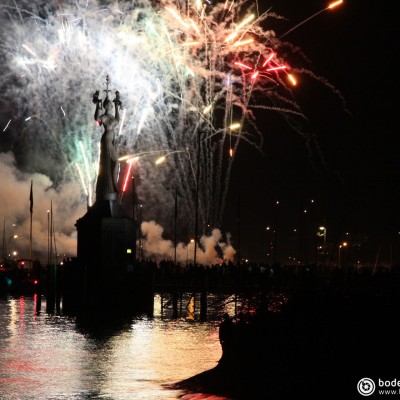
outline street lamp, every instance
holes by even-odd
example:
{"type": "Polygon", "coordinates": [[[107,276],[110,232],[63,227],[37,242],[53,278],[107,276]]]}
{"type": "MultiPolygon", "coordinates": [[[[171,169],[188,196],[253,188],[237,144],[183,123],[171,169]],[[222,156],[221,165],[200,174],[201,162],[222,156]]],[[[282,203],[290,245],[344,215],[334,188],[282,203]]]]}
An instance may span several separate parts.
{"type": "Polygon", "coordinates": [[[326,244],[326,238],[327,232],[326,227],[322,226],[320,226],[319,229],[322,232],[317,232],[317,236],[322,237],[323,237],[324,250],[325,250],[326,244]]]}
{"type": "Polygon", "coordinates": [[[16,234],[12,235],[9,239],[8,247],[10,252],[9,254],[11,257],[11,240],[13,239],[17,239],[20,237],[16,234]]]}
{"type": "Polygon", "coordinates": [[[139,231],[138,229],[139,237],[139,255],[140,259],[143,259],[143,253],[142,234],[141,228],[142,220],[142,204],[139,205],[138,221],[139,231]]]}
{"type": "MultiPolygon", "coordinates": [[[[271,248],[271,244],[269,240],[269,236],[267,236],[267,252],[268,250],[267,255],[269,262],[270,260],[271,248]]],[[[267,233],[269,232],[271,228],[269,227],[271,226],[267,226],[266,229],[267,233]]]]}
{"type": "Polygon", "coordinates": [[[276,248],[275,250],[276,244],[276,230],[271,228],[272,227],[268,226],[266,228],[267,233],[271,232],[271,235],[268,235],[267,239],[268,249],[268,254],[267,252],[268,259],[271,264],[275,264],[275,254],[276,248]]]}
{"type": "Polygon", "coordinates": [[[343,242],[343,243],[339,245],[338,260],[339,258],[338,262],[339,260],[339,267],[341,267],[341,249],[344,248],[348,246],[348,243],[347,242],[343,242]]]}
{"type": "Polygon", "coordinates": [[[325,255],[327,254],[326,247],[326,243],[327,231],[326,227],[322,226],[320,226],[319,229],[316,234],[319,237],[323,237],[323,246],[317,246],[317,254],[316,252],[317,262],[318,260],[318,255],[323,255],[324,257],[324,265],[325,263],[325,255]]]}
{"type": "Polygon", "coordinates": [[[189,253],[189,249],[190,243],[193,243],[194,241],[194,239],[191,239],[187,246],[187,253],[186,266],[188,265],[189,253]]]}

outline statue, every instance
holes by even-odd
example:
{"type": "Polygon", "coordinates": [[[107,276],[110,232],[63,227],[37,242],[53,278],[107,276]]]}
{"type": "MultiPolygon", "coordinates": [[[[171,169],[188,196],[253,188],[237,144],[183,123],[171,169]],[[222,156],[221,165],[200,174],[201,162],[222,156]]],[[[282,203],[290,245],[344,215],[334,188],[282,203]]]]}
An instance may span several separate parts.
{"type": "Polygon", "coordinates": [[[104,132],[101,138],[100,147],[100,156],[99,169],[96,186],[96,201],[107,200],[116,200],[118,196],[118,188],[117,184],[118,176],[118,157],[115,142],[115,130],[120,122],[119,109],[123,107],[117,90],[115,100],[110,101],[108,94],[110,91],[108,88],[109,82],[109,78],[107,74],[106,81],[107,89],[105,90],[106,96],[104,100],[100,99],[98,89],[93,95],[93,102],[96,106],[94,117],[99,126],[104,126],[104,132]],[[104,108],[104,114],[100,113],[104,108]],[[116,110],[113,116],[113,109],[116,110]]]}

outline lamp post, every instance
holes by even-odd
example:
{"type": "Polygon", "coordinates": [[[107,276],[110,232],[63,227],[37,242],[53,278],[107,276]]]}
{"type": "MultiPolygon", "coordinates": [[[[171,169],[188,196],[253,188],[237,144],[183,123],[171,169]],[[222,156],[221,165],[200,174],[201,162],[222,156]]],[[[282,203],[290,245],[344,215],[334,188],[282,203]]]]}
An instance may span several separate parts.
{"type": "Polygon", "coordinates": [[[47,265],[51,264],[50,263],[50,210],[47,210],[47,245],[47,265]]]}
{"type": "MultiPolygon", "coordinates": [[[[176,264],[176,260],[177,242],[176,237],[177,239],[177,227],[178,205],[178,192],[176,187],[175,190],[175,203],[174,226],[174,264],[176,264]]],[[[159,157],[155,160],[155,165],[159,165],[165,162],[168,156],[179,153],[185,153],[188,155],[190,163],[191,165],[191,160],[189,150],[187,147],[185,150],[176,150],[165,153],[165,151],[162,152],[166,154],[164,154],[159,157]]],[[[196,180],[196,199],[198,199],[197,182],[196,180]]],[[[198,203],[196,203],[196,215],[198,211],[198,203]]]]}
{"type": "Polygon", "coordinates": [[[326,227],[322,226],[321,227],[320,225],[319,230],[323,232],[320,233],[319,231],[317,234],[318,236],[323,237],[323,241],[324,249],[325,251],[326,243],[326,236],[327,232],[326,227]]]}
{"type": "Polygon", "coordinates": [[[339,245],[338,257],[338,261],[339,267],[343,266],[341,264],[341,249],[347,247],[348,245],[348,243],[347,242],[343,242],[343,243],[339,245]]]}
{"type": "Polygon", "coordinates": [[[142,204],[139,205],[138,221],[139,229],[138,228],[139,240],[139,258],[142,259],[143,259],[143,253],[142,234],[141,228],[142,218],[142,204]]]}
{"type": "Polygon", "coordinates": [[[9,238],[9,240],[8,247],[10,252],[9,254],[11,258],[11,240],[13,239],[17,239],[20,237],[16,234],[15,234],[13,235],[9,238]]]}
{"type": "Polygon", "coordinates": [[[189,248],[190,244],[194,242],[194,239],[191,239],[187,246],[187,253],[186,266],[188,265],[189,257],[189,248]]]}
{"type": "MultiPolygon", "coordinates": [[[[216,135],[223,132],[229,135],[233,135],[235,131],[241,130],[242,125],[237,122],[233,122],[228,126],[222,129],[215,131],[201,141],[200,134],[197,135],[198,142],[197,145],[197,157],[196,180],[195,208],[195,227],[194,258],[194,265],[196,266],[197,247],[198,235],[199,202],[200,170],[200,157],[201,143],[207,141],[216,135]]],[[[240,259],[241,257],[240,246],[239,244],[238,261],[239,265],[241,261],[240,259]]],[[[234,149],[230,148],[230,157],[234,156],[233,155],[233,150],[234,149]]],[[[240,239],[240,228],[238,227],[238,236],[240,239]]],[[[240,221],[238,217],[238,224],[239,226],[240,221]]]]}
{"type": "Polygon", "coordinates": [[[268,235],[267,240],[268,250],[268,254],[267,252],[268,259],[271,264],[275,263],[276,254],[275,256],[276,236],[276,230],[271,228],[270,226],[267,226],[266,229],[267,234],[271,232],[271,235],[268,235]]]}
{"type": "Polygon", "coordinates": [[[323,259],[325,265],[326,247],[326,242],[327,230],[325,226],[320,226],[318,231],[317,234],[318,237],[323,237],[323,242],[322,253],[324,257],[323,259]]]}
{"type": "Polygon", "coordinates": [[[273,231],[272,253],[272,264],[275,264],[277,261],[277,238],[278,232],[279,216],[279,212],[280,206],[279,208],[280,203],[279,200],[276,200],[275,203],[276,206],[275,211],[275,228],[273,231]]]}
{"type": "Polygon", "coordinates": [[[194,253],[193,260],[194,268],[196,268],[196,264],[197,260],[196,261],[197,252],[198,230],[198,224],[199,202],[199,191],[200,181],[199,183],[200,177],[200,160],[201,146],[201,142],[200,140],[201,136],[199,132],[197,135],[198,140],[197,147],[197,158],[196,163],[197,161],[196,170],[196,179],[195,186],[196,184],[195,205],[195,210],[194,243],[194,253]]]}

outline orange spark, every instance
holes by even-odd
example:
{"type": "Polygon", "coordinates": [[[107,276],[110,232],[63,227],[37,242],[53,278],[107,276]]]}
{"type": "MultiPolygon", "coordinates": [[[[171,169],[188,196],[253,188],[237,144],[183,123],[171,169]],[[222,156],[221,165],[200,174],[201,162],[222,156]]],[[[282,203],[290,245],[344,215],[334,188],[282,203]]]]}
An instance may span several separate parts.
{"type": "Polygon", "coordinates": [[[337,1],[336,1],[328,5],[327,9],[331,9],[343,3],[343,0],[339,0],[337,1]]]}
{"type": "Polygon", "coordinates": [[[288,74],[288,78],[292,85],[295,86],[297,85],[297,81],[293,75],[292,74],[288,74]]]}
{"type": "Polygon", "coordinates": [[[235,62],[234,64],[244,68],[249,69],[251,70],[252,68],[246,65],[239,62],[235,62]]]}

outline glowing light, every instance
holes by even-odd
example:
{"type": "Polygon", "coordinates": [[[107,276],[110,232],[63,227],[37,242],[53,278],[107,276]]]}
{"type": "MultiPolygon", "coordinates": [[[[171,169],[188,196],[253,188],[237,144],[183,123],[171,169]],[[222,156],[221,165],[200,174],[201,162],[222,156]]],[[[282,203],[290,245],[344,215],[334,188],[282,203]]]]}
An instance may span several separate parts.
{"type": "Polygon", "coordinates": [[[238,36],[239,34],[239,32],[232,32],[230,35],[229,34],[225,40],[225,42],[228,42],[232,40],[238,36]]]}
{"type": "Polygon", "coordinates": [[[11,121],[11,119],[10,119],[3,130],[3,132],[7,129],[11,121]]]}
{"type": "Polygon", "coordinates": [[[244,26],[250,22],[256,17],[254,16],[256,15],[252,14],[251,15],[243,20],[235,29],[237,31],[239,30],[244,26]]]}
{"type": "Polygon", "coordinates": [[[91,178],[89,164],[83,144],[80,140],[79,143],[79,144],[84,162],[86,173],[87,178],[88,194],[89,205],[91,205],[92,197],[91,178]]]}
{"type": "Polygon", "coordinates": [[[122,190],[124,192],[126,191],[128,180],[131,175],[132,165],[133,167],[133,161],[130,161],[129,164],[129,166],[126,174],[125,177],[122,190]]]}
{"type": "Polygon", "coordinates": [[[210,109],[211,111],[212,105],[210,104],[203,109],[203,114],[205,114],[209,113],[210,109]]]}
{"type": "Polygon", "coordinates": [[[241,124],[239,123],[234,123],[230,125],[229,128],[231,130],[235,130],[240,128],[241,126],[241,124]]]}
{"type": "MultiPolygon", "coordinates": [[[[163,151],[162,149],[158,150],[146,151],[133,154],[129,154],[124,156],[122,156],[117,160],[119,161],[123,161],[127,160],[127,162],[130,162],[131,160],[135,161],[139,160],[139,158],[143,156],[147,156],[157,154],[164,153],[169,150],[168,149],[164,149],[163,151]]],[[[172,152],[170,154],[179,152],[183,152],[183,150],[180,150],[172,152]]]]}
{"type": "Polygon", "coordinates": [[[288,67],[286,66],[280,66],[276,67],[272,67],[267,69],[266,71],[273,71],[285,69],[288,67]]]}
{"type": "Polygon", "coordinates": [[[292,74],[288,74],[288,78],[290,82],[293,86],[296,86],[297,85],[297,81],[293,75],[292,74]]]}
{"type": "Polygon", "coordinates": [[[256,72],[252,74],[251,78],[254,80],[258,75],[259,73],[257,70],[256,72]]]}
{"type": "Polygon", "coordinates": [[[143,111],[142,116],[138,125],[137,131],[137,135],[139,135],[142,129],[147,116],[149,110],[146,107],[143,111]]]}
{"type": "Polygon", "coordinates": [[[126,109],[123,110],[122,120],[120,124],[119,131],[118,135],[120,136],[122,132],[123,127],[125,120],[126,113],[126,109]]]}
{"type": "Polygon", "coordinates": [[[25,49],[31,54],[35,57],[38,58],[37,54],[26,45],[24,44],[21,46],[25,49]]]}
{"type": "Polygon", "coordinates": [[[165,162],[166,158],[166,156],[162,156],[158,158],[157,158],[155,162],[156,165],[158,165],[164,162],[165,162]]]}
{"type": "Polygon", "coordinates": [[[167,154],[165,154],[156,159],[155,164],[158,165],[164,162],[165,162],[166,158],[171,155],[173,154],[187,152],[187,150],[174,150],[176,151],[172,151],[167,154]]]}
{"type": "Polygon", "coordinates": [[[269,62],[275,55],[274,53],[271,53],[269,56],[262,65],[262,67],[265,67],[269,62]]]}
{"type": "Polygon", "coordinates": [[[165,9],[182,25],[186,28],[189,28],[189,25],[185,22],[184,22],[180,16],[175,10],[170,7],[166,7],[165,9]]]}
{"type": "Polygon", "coordinates": [[[330,9],[334,8],[338,6],[343,3],[343,0],[339,0],[334,2],[330,4],[329,4],[327,8],[330,9]]]}
{"type": "Polygon", "coordinates": [[[233,150],[234,149],[230,148],[229,153],[230,157],[233,157],[233,150]]]}
{"type": "Polygon", "coordinates": [[[194,30],[200,35],[201,35],[201,33],[198,27],[195,22],[191,19],[189,19],[190,23],[191,23],[194,30]]]}
{"type": "Polygon", "coordinates": [[[239,41],[234,43],[233,46],[237,46],[236,47],[252,43],[254,42],[254,39],[246,39],[248,40],[239,41]]]}
{"type": "Polygon", "coordinates": [[[82,171],[77,163],[75,163],[75,166],[78,172],[78,174],[81,180],[82,187],[86,196],[88,196],[88,193],[84,177],[82,171]]]}
{"type": "MultiPolygon", "coordinates": [[[[253,20],[255,16],[253,15],[255,14],[251,14],[251,15],[243,20],[235,29],[230,35],[229,34],[225,40],[225,42],[228,42],[232,40],[238,36],[239,34],[239,32],[238,31],[244,26],[253,20]]],[[[251,43],[250,41],[249,43],[251,43]]]]}
{"type": "Polygon", "coordinates": [[[253,69],[249,66],[245,64],[239,62],[235,62],[234,64],[246,69],[252,70],[253,69]]]}
{"type": "Polygon", "coordinates": [[[200,42],[197,41],[193,42],[189,42],[183,43],[183,46],[188,46],[186,47],[199,45],[202,43],[200,42]]]}

